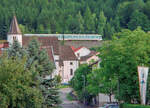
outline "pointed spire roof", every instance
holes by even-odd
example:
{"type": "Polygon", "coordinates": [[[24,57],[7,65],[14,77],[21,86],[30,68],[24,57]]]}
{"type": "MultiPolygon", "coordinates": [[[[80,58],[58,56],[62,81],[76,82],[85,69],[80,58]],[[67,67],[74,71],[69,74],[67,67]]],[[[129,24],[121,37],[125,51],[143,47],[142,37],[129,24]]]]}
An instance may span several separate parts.
{"type": "Polygon", "coordinates": [[[8,34],[22,34],[18,24],[16,16],[14,16],[12,21],[10,27],[8,34]]]}

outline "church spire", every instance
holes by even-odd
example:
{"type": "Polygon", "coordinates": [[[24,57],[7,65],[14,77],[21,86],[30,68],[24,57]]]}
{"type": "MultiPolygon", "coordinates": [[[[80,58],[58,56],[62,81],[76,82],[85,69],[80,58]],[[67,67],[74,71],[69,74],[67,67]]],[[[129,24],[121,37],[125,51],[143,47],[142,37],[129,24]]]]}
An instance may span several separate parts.
{"type": "Polygon", "coordinates": [[[14,16],[12,21],[10,27],[8,34],[22,34],[18,24],[16,16],[14,16]]]}
{"type": "Polygon", "coordinates": [[[22,34],[20,29],[19,28],[18,22],[17,21],[16,16],[14,16],[12,21],[10,27],[9,31],[7,35],[7,40],[9,43],[9,45],[12,45],[14,41],[15,40],[19,42],[22,47],[22,34]]]}

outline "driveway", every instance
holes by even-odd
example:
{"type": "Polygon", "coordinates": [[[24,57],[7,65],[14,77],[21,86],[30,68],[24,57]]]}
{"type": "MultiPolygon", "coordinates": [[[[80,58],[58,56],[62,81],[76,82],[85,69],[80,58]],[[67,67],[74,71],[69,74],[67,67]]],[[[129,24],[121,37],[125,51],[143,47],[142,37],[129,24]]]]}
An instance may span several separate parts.
{"type": "Polygon", "coordinates": [[[60,89],[60,98],[62,102],[62,104],[60,106],[63,108],[89,108],[81,104],[77,101],[71,101],[67,99],[67,95],[70,91],[71,92],[72,89],[70,88],[62,88],[64,89],[60,89]]]}

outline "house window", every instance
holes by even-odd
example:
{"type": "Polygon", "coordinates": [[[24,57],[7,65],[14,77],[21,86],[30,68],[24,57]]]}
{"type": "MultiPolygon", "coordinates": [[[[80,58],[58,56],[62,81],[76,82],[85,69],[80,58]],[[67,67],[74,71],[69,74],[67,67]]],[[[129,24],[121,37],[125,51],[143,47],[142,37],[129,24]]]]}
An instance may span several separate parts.
{"type": "Polygon", "coordinates": [[[14,35],[13,40],[13,41],[17,39],[16,38],[14,35]]]}
{"type": "Polygon", "coordinates": [[[73,65],[73,62],[70,62],[70,65],[73,65]]]}
{"type": "Polygon", "coordinates": [[[70,69],[70,75],[73,75],[73,69],[70,69]]]}

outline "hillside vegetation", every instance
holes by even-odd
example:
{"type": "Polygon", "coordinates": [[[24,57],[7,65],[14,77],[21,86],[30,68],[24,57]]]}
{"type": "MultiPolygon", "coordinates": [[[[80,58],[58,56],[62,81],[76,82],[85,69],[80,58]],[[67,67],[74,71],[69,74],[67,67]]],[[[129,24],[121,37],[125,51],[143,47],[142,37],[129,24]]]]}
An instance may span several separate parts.
{"type": "Polygon", "coordinates": [[[116,32],[118,32],[123,28],[127,28],[133,30],[139,26],[141,26],[144,31],[149,31],[150,29],[150,0],[1,0],[0,3],[0,38],[6,38],[6,35],[8,31],[11,19],[14,14],[17,16],[20,27],[22,29],[23,33],[97,33],[102,34],[104,38],[109,39],[111,39],[112,34],[116,32]]]}

